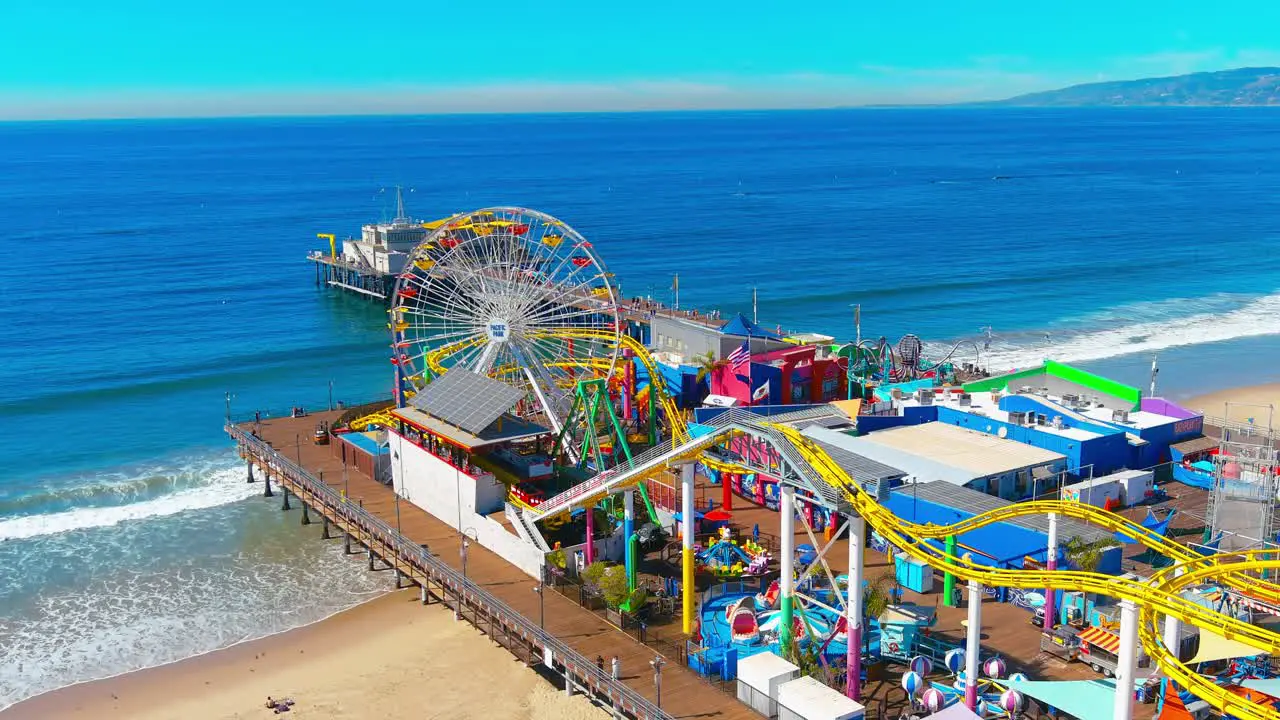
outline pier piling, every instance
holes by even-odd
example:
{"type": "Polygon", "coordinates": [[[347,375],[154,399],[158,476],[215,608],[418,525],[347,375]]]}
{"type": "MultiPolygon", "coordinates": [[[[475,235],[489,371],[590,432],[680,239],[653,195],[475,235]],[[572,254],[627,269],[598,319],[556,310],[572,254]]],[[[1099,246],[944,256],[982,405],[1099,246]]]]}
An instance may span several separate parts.
{"type": "Polygon", "coordinates": [[[327,540],[331,538],[330,529],[329,531],[330,525],[329,521],[327,517],[322,517],[322,533],[321,537],[323,540],[327,540]]]}
{"type": "Polygon", "coordinates": [[[398,568],[396,568],[395,573],[395,588],[398,590],[404,588],[403,581],[403,575],[402,571],[398,568]]]}
{"type": "Polygon", "coordinates": [[[247,484],[253,484],[255,481],[253,470],[253,465],[251,461],[247,463],[247,484]]]}
{"type": "Polygon", "coordinates": [[[265,469],[263,473],[264,487],[264,491],[263,498],[270,498],[274,496],[271,488],[271,480],[269,472],[268,473],[265,469]]]}
{"type": "Polygon", "coordinates": [[[288,511],[291,509],[289,501],[289,489],[285,486],[281,486],[282,496],[282,505],[281,507],[282,511],[288,511]]]}
{"type": "Polygon", "coordinates": [[[311,523],[309,516],[309,512],[307,504],[304,501],[301,505],[302,514],[301,515],[301,524],[305,526],[311,523]]]}
{"type": "Polygon", "coordinates": [[[372,572],[375,568],[375,556],[372,547],[368,547],[368,569],[372,572]]]}
{"type": "Polygon", "coordinates": [[[344,555],[349,555],[352,553],[351,546],[351,537],[350,533],[345,532],[343,533],[344,539],[344,555]]]}

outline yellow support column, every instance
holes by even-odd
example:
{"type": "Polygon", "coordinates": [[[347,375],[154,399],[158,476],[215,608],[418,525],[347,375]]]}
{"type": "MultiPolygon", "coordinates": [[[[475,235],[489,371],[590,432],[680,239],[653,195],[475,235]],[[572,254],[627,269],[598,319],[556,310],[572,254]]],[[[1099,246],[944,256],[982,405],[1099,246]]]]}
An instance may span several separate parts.
{"type": "Polygon", "coordinates": [[[695,467],[693,463],[687,463],[681,467],[682,489],[681,521],[682,535],[682,602],[683,632],[687,635],[692,633],[695,608],[694,596],[695,584],[693,541],[695,532],[694,513],[694,493],[695,467]]]}

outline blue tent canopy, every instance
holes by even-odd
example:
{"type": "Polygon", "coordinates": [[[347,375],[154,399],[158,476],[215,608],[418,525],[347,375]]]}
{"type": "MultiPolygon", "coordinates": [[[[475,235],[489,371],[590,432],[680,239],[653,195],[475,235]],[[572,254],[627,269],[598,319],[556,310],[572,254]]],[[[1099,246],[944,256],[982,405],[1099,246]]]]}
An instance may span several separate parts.
{"type": "MultiPolygon", "coordinates": [[[[1176,510],[1172,512],[1163,520],[1158,520],[1151,509],[1148,509],[1147,517],[1140,523],[1143,527],[1160,536],[1165,536],[1170,522],[1176,513],[1176,510]]],[[[1115,535],[1116,539],[1123,543],[1132,544],[1137,543],[1137,540],[1122,532],[1117,532],[1115,535]]]]}
{"type": "Polygon", "coordinates": [[[1115,679],[1106,680],[1098,679],[1081,681],[1006,681],[1007,686],[1025,695],[1036,699],[1070,715],[1091,720],[1111,720],[1114,716],[1114,698],[1116,691],[1115,679]]]}
{"type": "Polygon", "coordinates": [[[725,335],[782,340],[781,336],[775,332],[764,329],[755,323],[747,319],[743,314],[739,313],[736,317],[721,326],[720,331],[725,335]]]}

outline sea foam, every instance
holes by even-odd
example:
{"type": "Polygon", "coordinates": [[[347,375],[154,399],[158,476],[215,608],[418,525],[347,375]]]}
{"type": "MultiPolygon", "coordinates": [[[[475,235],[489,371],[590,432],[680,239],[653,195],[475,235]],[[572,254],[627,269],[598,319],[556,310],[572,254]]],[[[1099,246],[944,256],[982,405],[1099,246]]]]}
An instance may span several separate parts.
{"type": "Polygon", "coordinates": [[[1219,304],[1215,298],[1192,299],[1181,303],[1180,310],[1168,303],[1162,303],[1158,314],[1136,308],[1128,312],[1112,310],[1109,314],[1114,327],[1079,331],[1050,332],[1037,343],[1029,337],[1027,342],[998,341],[982,355],[983,363],[992,373],[1037,365],[1047,358],[1063,362],[1086,362],[1137,353],[1151,353],[1174,347],[1213,343],[1251,337],[1280,334],[1280,292],[1246,301],[1232,309],[1221,312],[1194,311],[1198,307],[1219,304]]]}
{"type": "MultiPolygon", "coordinates": [[[[112,526],[123,522],[171,515],[190,510],[206,509],[242,500],[261,492],[261,485],[246,483],[243,469],[224,462],[211,463],[194,467],[187,467],[175,472],[197,475],[190,485],[182,489],[145,500],[114,505],[76,508],[58,512],[35,514],[0,520],[0,540],[28,538],[90,528],[112,526]]],[[[117,483],[110,483],[103,486],[107,490],[117,483]]]]}

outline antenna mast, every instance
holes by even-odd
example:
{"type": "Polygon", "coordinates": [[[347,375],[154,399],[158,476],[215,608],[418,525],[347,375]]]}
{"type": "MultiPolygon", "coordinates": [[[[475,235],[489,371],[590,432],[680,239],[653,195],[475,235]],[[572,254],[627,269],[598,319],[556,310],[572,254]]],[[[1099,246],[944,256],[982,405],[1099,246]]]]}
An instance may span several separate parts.
{"type": "Polygon", "coordinates": [[[397,213],[394,222],[408,221],[405,212],[402,191],[402,186],[396,186],[396,191],[397,213]]]}

